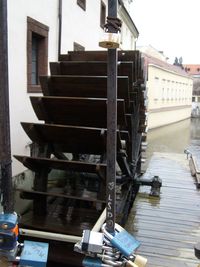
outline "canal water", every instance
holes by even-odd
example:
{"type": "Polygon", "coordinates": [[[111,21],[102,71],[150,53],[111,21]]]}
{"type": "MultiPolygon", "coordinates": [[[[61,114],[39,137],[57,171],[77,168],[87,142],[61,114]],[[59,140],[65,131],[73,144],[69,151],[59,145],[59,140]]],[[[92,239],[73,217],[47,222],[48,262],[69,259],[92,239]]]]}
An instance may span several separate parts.
{"type": "Polygon", "coordinates": [[[184,153],[184,149],[190,149],[192,145],[199,145],[200,141],[200,118],[191,118],[186,120],[155,129],[149,130],[147,136],[147,140],[148,144],[146,152],[146,162],[144,165],[144,169],[146,168],[150,159],[154,152],[178,153],[184,153]]]}

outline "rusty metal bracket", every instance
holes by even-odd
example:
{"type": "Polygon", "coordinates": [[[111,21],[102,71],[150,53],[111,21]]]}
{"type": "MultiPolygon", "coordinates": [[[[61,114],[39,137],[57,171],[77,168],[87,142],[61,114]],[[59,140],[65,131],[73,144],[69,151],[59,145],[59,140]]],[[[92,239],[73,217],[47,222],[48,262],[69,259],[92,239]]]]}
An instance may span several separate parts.
{"type": "Polygon", "coordinates": [[[200,242],[196,243],[198,244],[195,244],[194,249],[195,255],[199,260],[200,258],[200,242]]]}
{"type": "Polygon", "coordinates": [[[160,189],[162,186],[162,180],[158,177],[160,176],[153,176],[151,179],[139,178],[136,179],[136,183],[137,185],[146,186],[151,186],[150,196],[152,196],[159,197],[160,195],[160,189]]]}

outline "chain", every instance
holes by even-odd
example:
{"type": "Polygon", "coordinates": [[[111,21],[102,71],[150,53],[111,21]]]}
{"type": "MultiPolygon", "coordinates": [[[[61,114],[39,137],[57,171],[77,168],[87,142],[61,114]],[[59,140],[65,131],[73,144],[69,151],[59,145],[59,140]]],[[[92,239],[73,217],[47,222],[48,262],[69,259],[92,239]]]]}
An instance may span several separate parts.
{"type": "Polygon", "coordinates": [[[109,17],[107,17],[107,22],[104,26],[106,32],[116,32],[116,33],[121,31],[122,22],[121,21],[119,18],[109,17]]]}
{"type": "Polygon", "coordinates": [[[7,180],[9,175],[8,171],[12,162],[10,160],[8,161],[1,161],[0,164],[0,201],[3,206],[6,206],[10,204],[8,203],[7,202],[6,195],[11,193],[10,191],[9,193],[9,188],[6,187],[8,187],[6,181],[7,180]]]}

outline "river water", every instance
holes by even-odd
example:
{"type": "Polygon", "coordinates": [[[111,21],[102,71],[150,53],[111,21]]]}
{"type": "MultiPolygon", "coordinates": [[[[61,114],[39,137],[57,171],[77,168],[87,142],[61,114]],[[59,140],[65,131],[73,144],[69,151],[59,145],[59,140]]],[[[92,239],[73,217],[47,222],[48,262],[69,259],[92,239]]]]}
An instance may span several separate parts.
{"type": "Polygon", "coordinates": [[[147,135],[147,140],[148,144],[147,148],[146,155],[147,160],[144,166],[144,168],[146,168],[151,157],[154,152],[180,153],[184,153],[184,150],[189,148],[190,150],[192,144],[199,144],[200,140],[200,118],[191,118],[193,119],[189,119],[176,123],[162,127],[150,130],[147,135]]]}

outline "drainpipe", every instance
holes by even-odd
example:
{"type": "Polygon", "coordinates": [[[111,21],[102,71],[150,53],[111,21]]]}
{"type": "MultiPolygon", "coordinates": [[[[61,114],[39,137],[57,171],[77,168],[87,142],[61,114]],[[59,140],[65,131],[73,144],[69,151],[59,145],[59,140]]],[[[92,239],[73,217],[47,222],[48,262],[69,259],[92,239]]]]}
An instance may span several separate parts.
{"type": "Polygon", "coordinates": [[[58,16],[59,22],[58,37],[58,60],[59,62],[59,58],[61,53],[61,44],[62,28],[62,0],[59,0],[59,5],[58,16]]]}
{"type": "Polygon", "coordinates": [[[5,213],[13,212],[14,205],[13,198],[12,180],[11,157],[10,131],[9,106],[9,95],[8,72],[8,43],[7,20],[7,0],[0,0],[0,192],[3,208],[5,213]]]}

